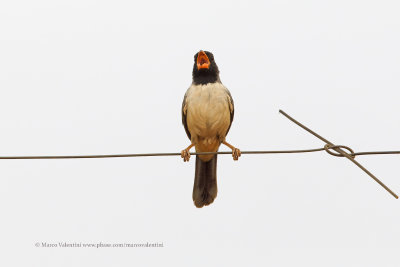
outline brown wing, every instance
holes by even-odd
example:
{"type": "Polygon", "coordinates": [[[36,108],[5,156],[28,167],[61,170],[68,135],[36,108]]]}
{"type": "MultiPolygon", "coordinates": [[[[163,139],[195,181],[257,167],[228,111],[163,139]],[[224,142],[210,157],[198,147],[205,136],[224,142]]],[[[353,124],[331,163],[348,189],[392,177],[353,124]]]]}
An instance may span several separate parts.
{"type": "Polygon", "coordinates": [[[230,112],[230,124],[227,130],[226,135],[227,135],[229,131],[233,121],[234,115],[234,102],[232,97],[228,89],[227,88],[228,101],[230,112]]]}
{"type": "Polygon", "coordinates": [[[187,135],[190,140],[191,140],[191,135],[188,128],[187,123],[187,107],[186,98],[186,94],[185,94],[182,105],[182,123],[185,129],[187,135]]]}

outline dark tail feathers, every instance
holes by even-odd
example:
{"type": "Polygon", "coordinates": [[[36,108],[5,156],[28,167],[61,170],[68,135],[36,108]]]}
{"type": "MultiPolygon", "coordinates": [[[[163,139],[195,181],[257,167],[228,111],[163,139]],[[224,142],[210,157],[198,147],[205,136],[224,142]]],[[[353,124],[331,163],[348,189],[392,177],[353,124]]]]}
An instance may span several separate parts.
{"type": "Polygon", "coordinates": [[[209,161],[205,162],[200,159],[199,156],[196,156],[195,178],[194,182],[193,193],[192,197],[195,205],[198,208],[209,205],[213,202],[217,195],[217,179],[216,175],[217,159],[217,155],[213,155],[215,156],[209,161]]]}

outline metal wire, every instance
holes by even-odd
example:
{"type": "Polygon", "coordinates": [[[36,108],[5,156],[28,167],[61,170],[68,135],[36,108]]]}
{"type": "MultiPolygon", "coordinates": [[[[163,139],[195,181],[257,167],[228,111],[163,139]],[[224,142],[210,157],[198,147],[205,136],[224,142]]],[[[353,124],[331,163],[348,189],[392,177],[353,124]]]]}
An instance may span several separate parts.
{"type": "MultiPolygon", "coordinates": [[[[337,157],[345,157],[352,162],[366,173],[386,190],[397,199],[398,196],[362,165],[354,159],[356,156],[367,155],[377,155],[400,154],[400,151],[383,151],[361,152],[354,152],[350,147],[342,145],[335,145],[326,139],[310,129],[293,118],[283,111],[279,110],[280,113],[296,124],[321,140],[325,143],[325,147],[313,149],[289,150],[281,150],[259,151],[241,151],[241,154],[284,154],[305,153],[325,151],[331,155],[337,157]]],[[[0,160],[13,159],[15,160],[20,159],[25,159],[29,160],[34,159],[74,159],[97,158],[112,158],[135,157],[171,156],[181,156],[181,153],[139,153],[135,154],[115,154],[93,155],[71,155],[49,156],[0,156],[0,160]]],[[[191,153],[191,155],[202,155],[225,154],[232,154],[232,152],[224,152],[199,152],[191,153]]]]}
{"type": "MultiPolygon", "coordinates": [[[[29,160],[34,159],[70,159],[111,158],[138,157],[145,157],[168,156],[181,156],[181,153],[137,153],[133,154],[103,154],[95,155],[58,155],[60,156],[51,155],[37,156],[39,155],[29,156],[0,156],[0,160],[3,159],[21,159],[21,160],[25,159],[29,160]]],[[[284,154],[307,153],[325,151],[334,156],[339,157],[344,157],[343,155],[334,153],[329,150],[339,147],[343,148],[345,146],[334,146],[332,147],[326,147],[311,149],[287,150],[279,150],[257,151],[241,151],[241,154],[284,154]]],[[[372,155],[395,154],[400,154],[400,151],[375,151],[371,152],[361,152],[349,153],[350,156],[372,155]]],[[[224,151],[219,152],[199,152],[189,153],[192,155],[211,155],[216,154],[231,155],[233,152],[224,151]]]]}
{"type": "Polygon", "coordinates": [[[279,110],[280,113],[293,122],[302,128],[326,143],[325,148],[328,153],[334,156],[338,156],[340,155],[347,158],[366,173],[379,184],[394,197],[398,200],[398,195],[396,194],[381,181],[374,175],[358,162],[354,159],[356,157],[355,156],[352,149],[346,146],[337,146],[312,130],[299,122],[293,118],[283,111],[279,110]],[[329,149],[332,149],[338,153],[338,154],[329,151],[329,149]],[[349,150],[350,154],[346,152],[343,148],[349,150]]]}

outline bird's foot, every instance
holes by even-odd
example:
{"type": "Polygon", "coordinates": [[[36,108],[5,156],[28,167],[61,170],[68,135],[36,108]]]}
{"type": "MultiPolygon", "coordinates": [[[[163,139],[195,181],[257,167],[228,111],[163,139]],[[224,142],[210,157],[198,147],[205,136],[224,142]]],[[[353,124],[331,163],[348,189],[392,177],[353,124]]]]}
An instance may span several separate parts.
{"type": "Polygon", "coordinates": [[[234,161],[238,160],[238,159],[241,155],[241,151],[237,148],[228,143],[224,140],[222,143],[230,148],[232,151],[233,160],[236,160],[234,161]]]}
{"type": "Polygon", "coordinates": [[[183,158],[184,162],[188,162],[190,158],[190,155],[191,157],[189,150],[187,149],[185,149],[181,151],[181,157],[183,158]]]}
{"type": "Polygon", "coordinates": [[[190,145],[185,149],[181,151],[181,157],[183,158],[184,162],[185,162],[189,161],[190,157],[190,150],[194,145],[193,143],[190,145]]]}
{"type": "Polygon", "coordinates": [[[241,155],[241,151],[237,148],[233,148],[232,151],[233,160],[236,160],[234,161],[238,160],[238,159],[241,155]]]}

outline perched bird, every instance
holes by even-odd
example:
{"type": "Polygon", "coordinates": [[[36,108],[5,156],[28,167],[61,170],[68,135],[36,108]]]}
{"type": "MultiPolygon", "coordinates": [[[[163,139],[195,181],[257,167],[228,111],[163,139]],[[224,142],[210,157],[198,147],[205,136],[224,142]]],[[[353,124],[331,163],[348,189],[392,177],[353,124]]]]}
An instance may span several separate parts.
{"type": "MultiPolygon", "coordinates": [[[[196,152],[217,152],[221,143],[232,149],[232,155],[234,160],[238,160],[241,154],[240,150],[226,142],[226,136],[231,126],[234,115],[234,105],[233,100],[229,91],[221,82],[218,67],[211,52],[200,50],[194,57],[194,64],[192,76],[193,80],[191,85],[185,94],[182,106],[182,122],[186,132],[191,142],[189,146],[181,152],[181,156],[185,161],[189,161],[190,155],[189,151],[194,145],[196,152]]],[[[216,178],[217,154],[212,155],[196,155],[195,177],[192,197],[196,207],[200,208],[213,202],[217,195],[217,182],[216,178]]]]}

